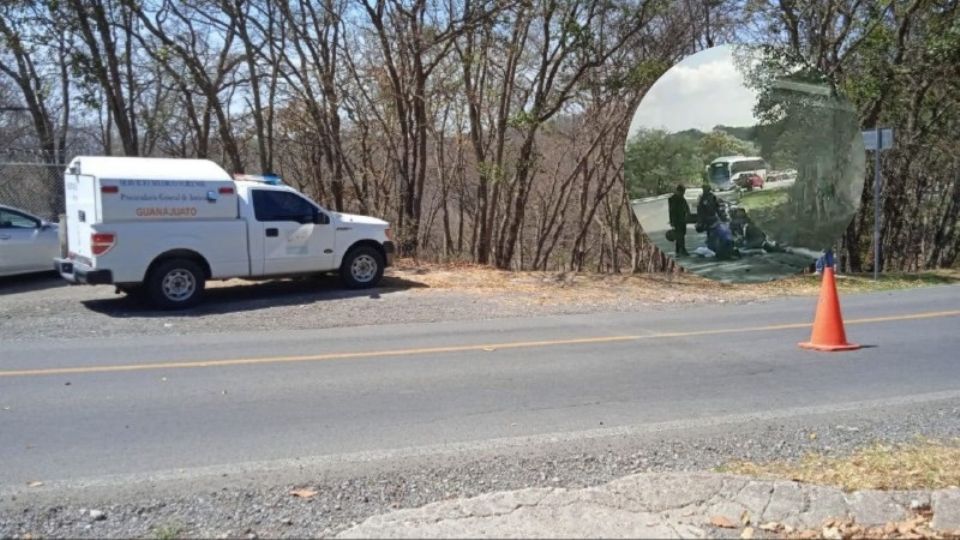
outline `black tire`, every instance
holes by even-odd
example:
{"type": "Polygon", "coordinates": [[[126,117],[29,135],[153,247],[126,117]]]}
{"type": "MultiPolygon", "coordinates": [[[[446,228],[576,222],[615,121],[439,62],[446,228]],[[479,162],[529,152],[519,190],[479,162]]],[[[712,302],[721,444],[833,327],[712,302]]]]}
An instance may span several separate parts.
{"type": "Polygon", "coordinates": [[[166,310],[185,309],[195,306],[202,298],[205,286],[205,273],[199,264],[189,259],[170,259],[159,263],[149,274],[146,284],[146,291],[150,301],[158,308],[166,310]]]}
{"type": "Polygon", "coordinates": [[[349,251],[343,260],[340,270],[340,278],[349,289],[363,289],[375,287],[381,281],[385,267],[384,258],[378,250],[368,246],[360,246],[349,251]]]}

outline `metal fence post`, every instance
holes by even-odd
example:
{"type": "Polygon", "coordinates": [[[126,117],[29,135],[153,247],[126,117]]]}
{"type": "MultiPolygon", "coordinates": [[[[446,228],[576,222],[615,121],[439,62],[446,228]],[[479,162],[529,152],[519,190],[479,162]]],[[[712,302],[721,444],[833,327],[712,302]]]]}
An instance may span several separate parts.
{"type": "Polygon", "coordinates": [[[880,212],[881,174],[880,170],[881,162],[880,157],[882,146],[882,130],[878,127],[876,131],[875,167],[874,190],[874,211],[875,215],[874,224],[874,281],[878,280],[880,257],[880,212]]]}

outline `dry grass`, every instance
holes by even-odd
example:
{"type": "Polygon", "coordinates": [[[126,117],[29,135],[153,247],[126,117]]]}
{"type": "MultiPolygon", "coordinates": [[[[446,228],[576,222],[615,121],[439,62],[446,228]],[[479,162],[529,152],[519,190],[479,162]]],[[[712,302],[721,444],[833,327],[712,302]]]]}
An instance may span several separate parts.
{"type": "MultiPolygon", "coordinates": [[[[761,284],[722,284],[689,273],[675,274],[614,274],[538,272],[512,272],[471,264],[445,264],[415,263],[410,260],[400,260],[390,274],[395,278],[415,283],[425,288],[480,293],[508,293],[524,300],[542,304],[612,301],[626,297],[636,301],[652,303],[724,302],[739,302],[786,296],[812,296],[818,294],[820,286],[819,276],[803,275],[761,284]]],[[[886,275],[874,282],[871,277],[849,275],[838,278],[839,292],[865,292],[954,283],[960,283],[960,271],[940,271],[917,274],[900,274],[886,275]]]]}
{"type": "MultiPolygon", "coordinates": [[[[756,284],[723,284],[691,274],[617,274],[538,272],[517,272],[500,270],[487,266],[462,263],[417,263],[409,259],[401,259],[388,272],[382,287],[420,292],[441,291],[489,296],[500,302],[535,308],[539,306],[570,306],[588,304],[600,307],[626,303],[633,305],[745,302],[788,296],[816,296],[820,286],[819,277],[811,275],[793,277],[772,282],[756,284]]],[[[904,275],[886,275],[876,283],[868,276],[840,276],[837,283],[841,293],[864,292],[954,283],[960,283],[960,270],[904,275]]],[[[221,282],[213,281],[208,284],[209,288],[250,286],[257,283],[235,279],[221,282]]],[[[288,284],[289,290],[299,290],[294,284],[288,284]]],[[[309,285],[304,285],[304,290],[312,290],[309,285]]]]}
{"type": "Polygon", "coordinates": [[[761,477],[781,478],[817,484],[838,486],[847,491],[869,489],[892,490],[937,489],[960,486],[960,439],[945,442],[922,439],[914,443],[897,445],[876,444],[863,448],[848,456],[840,457],[829,457],[817,454],[811,454],[798,461],[777,461],[765,463],[735,462],[719,468],[723,472],[761,477]]]}
{"type": "Polygon", "coordinates": [[[505,299],[543,304],[560,304],[613,301],[627,297],[635,301],[657,303],[694,302],[721,299],[728,301],[741,301],[767,297],[767,293],[733,285],[720,284],[689,274],[604,274],[564,272],[518,272],[499,270],[490,267],[466,264],[446,265],[402,262],[391,273],[393,277],[420,284],[432,290],[452,290],[482,294],[509,295],[505,299]]]}

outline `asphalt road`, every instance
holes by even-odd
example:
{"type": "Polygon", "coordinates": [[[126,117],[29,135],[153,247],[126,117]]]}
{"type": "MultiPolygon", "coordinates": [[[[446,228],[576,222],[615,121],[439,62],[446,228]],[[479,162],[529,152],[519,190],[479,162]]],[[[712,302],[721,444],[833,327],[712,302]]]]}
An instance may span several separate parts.
{"type": "Polygon", "coordinates": [[[553,434],[568,434],[669,422],[710,422],[710,418],[800,408],[841,409],[859,401],[914,398],[960,391],[960,286],[947,286],[889,293],[847,296],[843,304],[849,338],[870,346],[855,352],[827,354],[798,350],[796,343],[807,338],[815,304],[809,297],[754,304],[669,309],[643,313],[571,316],[283,332],[250,330],[242,333],[179,337],[93,338],[0,343],[0,489],[36,481],[65,481],[263,462],[553,434]]]}

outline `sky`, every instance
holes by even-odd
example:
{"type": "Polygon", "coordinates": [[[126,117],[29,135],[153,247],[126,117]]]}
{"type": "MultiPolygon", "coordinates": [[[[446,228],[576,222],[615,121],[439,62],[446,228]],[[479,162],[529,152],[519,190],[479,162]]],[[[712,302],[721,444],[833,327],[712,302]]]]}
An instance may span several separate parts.
{"type": "Polygon", "coordinates": [[[752,111],[757,98],[756,92],[744,85],[742,76],[734,67],[732,46],[724,45],[703,51],[688,57],[674,66],[658,79],[644,97],[632,120],[629,133],[631,137],[639,128],[664,129],[670,133],[695,128],[706,132],[718,125],[741,127],[756,124],[752,111]]]}

